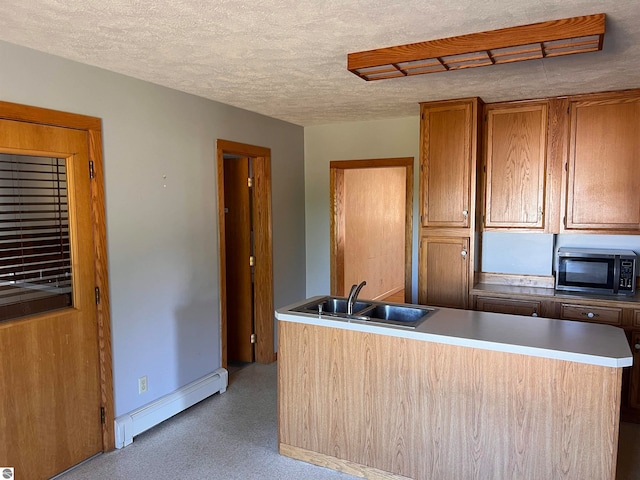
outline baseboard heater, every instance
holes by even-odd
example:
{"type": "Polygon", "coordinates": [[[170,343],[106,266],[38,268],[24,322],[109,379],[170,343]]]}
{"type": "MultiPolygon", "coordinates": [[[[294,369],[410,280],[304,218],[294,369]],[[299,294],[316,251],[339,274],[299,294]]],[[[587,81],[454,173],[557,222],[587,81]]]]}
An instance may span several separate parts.
{"type": "Polygon", "coordinates": [[[132,443],[135,436],[153,427],[210,396],[216,393],[224,393],[228,385],[228,371],[223,367],[191,383],[136,410],[115,419],[115,448],[122,448],[132,443]]]}

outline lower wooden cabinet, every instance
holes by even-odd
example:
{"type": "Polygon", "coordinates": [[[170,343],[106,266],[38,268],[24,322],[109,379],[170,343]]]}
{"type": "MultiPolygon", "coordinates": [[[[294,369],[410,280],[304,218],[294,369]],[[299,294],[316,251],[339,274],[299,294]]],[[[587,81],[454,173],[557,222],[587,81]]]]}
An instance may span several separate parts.
{"type": "Polygon", "coordinates": [[[442,236],[426,236],[421,239],[419,255],[418,303],[426,305],[466,309],[468,302],[469,264],[469,247],[470,239],[466,237],[442,236]]]}
{"type": "Polygon", "coordinates": [[[640,331],[635,330],[631,332],[631,348],[633,356],[633,365],[630,369],[629,382],[629,392],[628,397],[629,407],[636,409],[640,409],[640,331]]]}
{"type": "Polygon", "coordinates": [[[598,323],[608,324],[618,326],[622,326],[623,314],[623,309],[615,307],[605,307],[584,305],[580,305],[561,303],[560,305],[559,318],[563,319],[584,321],[598,323]]]}
{"type": "Polygon", "coordinates": [[[498,313],[521,315],[537,317],[542,315],[542,302],[535,300],[528,300],[510,299],[491,297],[485,297],[479,296],[475,298],[475,310],[498,313]]]}

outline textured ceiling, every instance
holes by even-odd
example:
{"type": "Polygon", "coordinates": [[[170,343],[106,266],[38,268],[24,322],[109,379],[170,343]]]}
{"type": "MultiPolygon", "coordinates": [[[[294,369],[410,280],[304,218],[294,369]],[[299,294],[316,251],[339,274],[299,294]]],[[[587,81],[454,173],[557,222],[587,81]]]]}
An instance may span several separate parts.
{"type": "Polygon", "coordinates": [[[483,0],[246,0],[1,0],[0,5],[0,40],[46,52],[305,126],[319,124],[418,115],[418,102],[478,95],[487,102],[640,87],[640,0],[483,0]],[[556,19],[599,13],[607,14],[604,50],[594,53],[371,82],[361,80],[346,69],[347,53],[556,19]]]}

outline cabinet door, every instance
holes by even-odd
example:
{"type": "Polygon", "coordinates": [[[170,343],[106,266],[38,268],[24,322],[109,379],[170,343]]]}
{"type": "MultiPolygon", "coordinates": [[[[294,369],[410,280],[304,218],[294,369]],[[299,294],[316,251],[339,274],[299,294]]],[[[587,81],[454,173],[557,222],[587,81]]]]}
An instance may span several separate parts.
{"type": "Polygon", "coordinates": [[[571,102],[570,137],[566,199],[565,226],[566,230],[608,230],[620,233],[640,233],[640,133],[640,96],[612,94],[608,97],[602,95],[571,102]]]}
{"type": "Polygon", "coordinates": [[[468,301],[468,279],[469,273],[468,264],[469,238],[462,237],[425,236],[421,239],[419,257],[419,290],[418,295],[419,303],[434,306],[450,307],[466,309],[468,301]]]}
{"type": "Polygon", "coordinates": [[[540,316],[541,308],[541,302],[533,300],[518,300],[501,298],[485,297],[480,296],[476,298],[476,310],[490,312],[510,314],[530,316],[536,317],[540,316]]]}
{"type": "Polygon", "coordinates": [[[631,407],[636,409],[640,408],[640,331],[631,331],[631,348],[633,356],[633,365],[630,372],[629,395],[628,400],[631,407]]]}
{"type": "Polygon", "coordinates": [[[473,154],[475,139],[473,132],[477,125],[474,112],[476,104],[472,100],[431,105],[425,103],[421,107],[421,190],[422,194],[421,211],[422,226],[427,227],[470,227],[472,169],[475,164],[475,158],[473,154]]]}
{"type": "Polygon", "coordinates": [[[544,229],[546,158],[548,112],[547,102],[533,102],[529,104],[487,106],[485,111],[486,127],[485,158],[486,177],[485,192],[485,225],[487,229],[508,227],[517,228],[544,229]]]}

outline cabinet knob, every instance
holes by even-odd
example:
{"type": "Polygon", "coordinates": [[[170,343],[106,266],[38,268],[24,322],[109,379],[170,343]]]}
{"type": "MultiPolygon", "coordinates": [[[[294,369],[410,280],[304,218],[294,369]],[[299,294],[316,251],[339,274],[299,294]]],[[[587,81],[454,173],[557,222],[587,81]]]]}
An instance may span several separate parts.
{"type": "Polygon", "coordinates": [[[467,255],[467,251],[466,250],[462,250],[461,253],[462,257],[465,258],[466,258],[467,255]]]}
{"type": "Polygon", "coordinates": [[[636,343],[634,347],[636,351],[640,351],[640,343],[636,343]]]}
{"type": "Polygon", "coordinates": [[[468,210],[463,210],[462,213],[463,217],[465,217],[465,219],[468,215],[468,210]]]}
{"type": "Polygon", "coordinates": [[[589,318],[594,318],[599,316],[599,315],[592,312],[582,312],[582,316],[583,315],[589,318]]]}
{"type": "Polygon", "coordinates": [[[538,316],[537,312],[533,312],[531,316],[534,317],[538,317],[538,316]]]}

